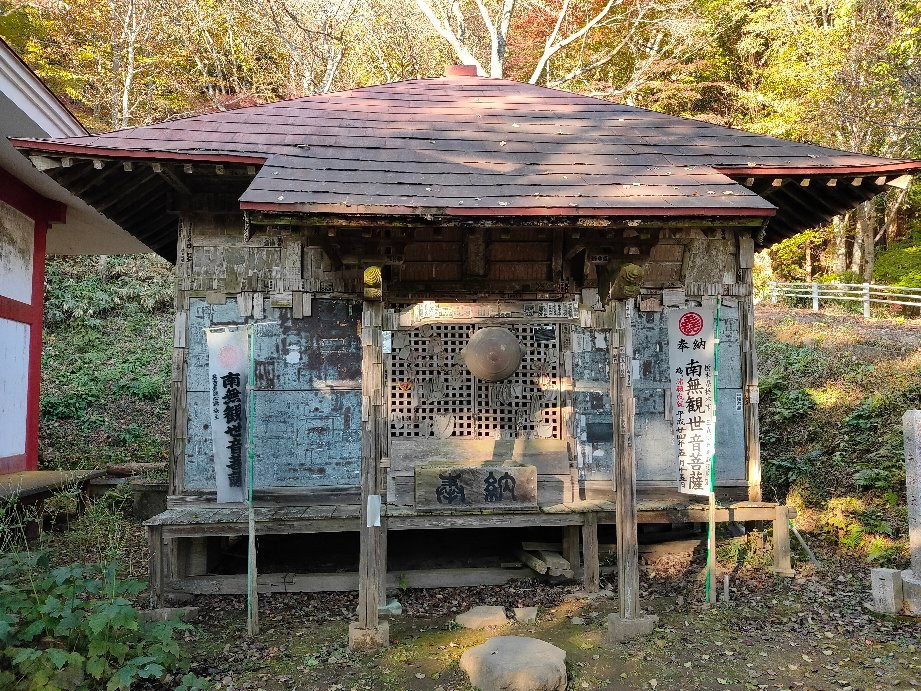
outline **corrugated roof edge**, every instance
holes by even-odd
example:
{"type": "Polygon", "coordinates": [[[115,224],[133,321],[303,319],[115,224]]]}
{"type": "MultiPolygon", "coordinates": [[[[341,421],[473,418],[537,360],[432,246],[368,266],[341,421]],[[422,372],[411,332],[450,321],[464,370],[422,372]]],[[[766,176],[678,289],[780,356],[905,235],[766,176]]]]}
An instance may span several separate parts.
{"type": "Polygon", "coordinates": [[[214,163],[233,163],[263,165],[269,157],[220,153],[167,151],[107,148],[56,142],[43,139],[19,138],[8,138],[12,145],[18,149],[24,150],[104,156],[116,158],[138,158],[158,160],[172,160],[195,161],[214,163]]]}
{"type": "Polygon", "coordinates": [[[759,176],[771,176],[797,174],[802,175],[859,175],[867,173],[910,173],[914,171],[921,173],[921,160],[906,159],[883,164],[874,164],[847,166],[821,166],[803,167],[791,166],[787,167],[773,166],[713,166],[714,171],[730,177],[742,175],[759,176]]]}
{"type": "Polygon", "coordinates": [[[565,207],[491,207],[469,208],[449,207],[445,208],[377,205],[315,204],[294,203],[288,204],[241,202],[239,208],[249,211],[260,211],[274,213],[325,213],[367,215],[417,215],[422,216],[435,215],[458,216],[609,216],[632,217],[654,216],[697,217],[703,216],[770,217],[777,213],[777,208],[751,207],[728,208],[724,207],[565,207]]]}

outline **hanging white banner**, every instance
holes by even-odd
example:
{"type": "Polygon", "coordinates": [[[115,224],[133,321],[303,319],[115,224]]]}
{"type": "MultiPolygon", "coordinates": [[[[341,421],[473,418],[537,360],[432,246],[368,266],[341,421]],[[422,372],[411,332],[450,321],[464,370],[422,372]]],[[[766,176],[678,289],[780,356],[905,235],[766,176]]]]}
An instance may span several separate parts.
{"type": "Polygon", "coordinates": [[[218,502],[243,502],[246,495],[246,387],[249,371],[249,360],[247,332],[245,328],[231,327],[206,330],[209,359],[209,372],[211,407],[211,423],[217,497],[218,502]]]}
{"type": "Polygon", "coordinates": [[[671,403],[673,427],[676,442],[680,492],[698,495],[709,495],[711,488],[711,465],[714,458],[716,413],[714,391],[716,383],[715,360],[715,305],[707,303],[704,307],[668,308],[669,360],[671,375],[671,403]]]}

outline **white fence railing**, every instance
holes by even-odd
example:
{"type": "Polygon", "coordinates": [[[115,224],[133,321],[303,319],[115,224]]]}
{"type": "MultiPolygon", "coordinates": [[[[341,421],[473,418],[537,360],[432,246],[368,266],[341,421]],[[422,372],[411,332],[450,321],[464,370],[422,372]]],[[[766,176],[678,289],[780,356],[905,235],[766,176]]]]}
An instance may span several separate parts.
{"type": "Polygon", "coordinates": [[[783,298],[811,299],[813,311],[818,312],[820,307],[820,301],[853,301],[862,303],[864,318],[870,318],[871,304],[876,304],[921,307],[921,288],[879,285],[870,283],[856,284],[832,283],[790,283],[770,282],[769,287],[769,294],[772,304],[783,298]]]}

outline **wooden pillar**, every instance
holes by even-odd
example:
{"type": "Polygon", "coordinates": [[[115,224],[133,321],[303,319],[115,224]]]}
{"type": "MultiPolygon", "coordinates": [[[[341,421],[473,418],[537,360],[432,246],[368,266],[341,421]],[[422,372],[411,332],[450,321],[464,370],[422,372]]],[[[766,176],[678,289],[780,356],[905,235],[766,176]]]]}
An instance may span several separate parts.
{"type": "Polygon", "coordinates": [[[582,527],[583,561],[583,589],[588,593],[597,593],[600,588],[600,574],[597,513],[585,513],[582,527]]]}
{"type": "Polygon", "coordinates": [[[614,464],[616,539],[619,609],[618,613],[609,615],[606,639],[613,643],[652,633],[657,617],[641,614],[639,606],[639,568],[634,444],[634,401],[632,385],[632,325],[633,299],[628,299],[615,302],[615,342],[611,345],[610,371],[615,459],[614,464]]]}
{"type": "Polygon", "coordinates": [[[381,344],[381,335],[383,319],[383,305],[378,294],[377,299],[366,299],[363,305],[361,332],[362,352],[362,438],[360,532],[358,621],[349,626],[349,647],[354,650],[375,648],[387,644],[389,636],[388,625],[379,621],[379,611],[385,578],[383,567],[386,561],[386,546],[382,538],[386,526],[383,517],[374,525],[375,517],[368,512],[370,507],[379,517],[383,512],[380,488],[382,437],[386,432],[383,392],[383,360],[381,344]]]}
{"type": "Polygon", "coordinates": [[[575,577],[579,577],[581,573],[580,550],[580,527],[577,525],[568,525],[562,527],[562,555],[569,563],[575,577]]]}
{"type": "Polygon", "coordinates": [[[746,471],[749,501],[762,501],[761,482],[760,433],[759,410],[759,384],[755,334],[754,313],[752,295],[752,268],[754,261],[754,242],[752,237],[739,237],[739,251],[740,281],[748,287],[749,294],[740,298],[740,327],[742,383],[743,389],[743,420],[747,466],[746,471]]]}
{"type": "Polygon", "coordinates": [[[626,619],[636,618],[638,614],[639,570],[635,470],[633,441],[634,403],[631,377],[632,371],[632,300],[617,301],[615,309],[615,332],[618,338],[618,347],[611,347],[611,396],[613,411],[615,462],[614,474],[616,509],[616,546],[620,617],[626,619]]]}
{"type": "Polygon", "coordinates": [[[788,510],[786,505],[778,505],[775,509],[775,515],[773,523],[773,570],[780,575],[790,577],[794,576],[791,561],[791,555],[788,510]]]}

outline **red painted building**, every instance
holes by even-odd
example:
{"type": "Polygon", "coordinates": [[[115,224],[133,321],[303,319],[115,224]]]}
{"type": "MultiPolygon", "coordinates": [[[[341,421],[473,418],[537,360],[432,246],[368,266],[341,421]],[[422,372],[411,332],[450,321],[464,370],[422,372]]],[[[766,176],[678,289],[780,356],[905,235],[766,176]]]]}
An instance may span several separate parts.
{"type": "Polygon", "coordinates": [[[41,358],[45,254],[111,254],[149,251],[144,245],[43,174],[41,169],[52,162],[37,157],[31,162],[11,146],[5,138],[15,136],[77,136],[87,134],[85,128],[6,44],[0,41],[0,474],[38,468],[39,388],[41,358]]]}

